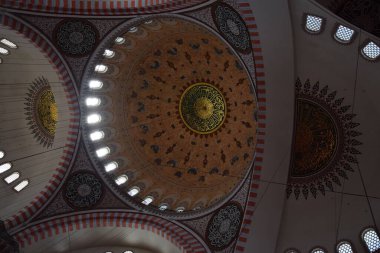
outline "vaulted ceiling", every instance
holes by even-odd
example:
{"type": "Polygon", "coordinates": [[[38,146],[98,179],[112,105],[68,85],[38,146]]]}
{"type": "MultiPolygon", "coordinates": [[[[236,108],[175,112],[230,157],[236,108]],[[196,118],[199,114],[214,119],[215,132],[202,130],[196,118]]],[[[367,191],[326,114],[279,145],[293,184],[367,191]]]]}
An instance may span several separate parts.
{"type": "Polygon", "coordinates": [[[0,1],[0,178],[0,246],[0,252],[119,252],[147,253],[208,252],[340,252],[376,252],[380,208],[378,138],[380,105],[378,98],[380,41],[377,25],[378,2],[374,1],[330,1],[326,0],[258,1],[152,1],[0,1]],[[372,245],[367,246],[361,234],[368,229],[373,229],[372,245]],[[353,251],[341,251],[336,248],[344,241],[353,251]]]}

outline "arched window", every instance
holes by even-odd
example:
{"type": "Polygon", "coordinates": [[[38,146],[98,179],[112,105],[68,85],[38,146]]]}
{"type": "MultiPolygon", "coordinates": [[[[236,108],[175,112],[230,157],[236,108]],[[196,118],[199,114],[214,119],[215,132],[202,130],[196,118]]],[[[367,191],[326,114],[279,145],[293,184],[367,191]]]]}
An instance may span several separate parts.
{"type": "Polygon", "coordinates": [[[0,174],[1,174],[9,170],[12,166],[12,164],[8,162],[9,163],[4,163],[0,165],[0,174]]]}
{"type": "Polygon", "coordinates": [[[89,88],[91,89],[95,89],[95,90],[97,89],[101,89],[103,86],[103,82],[102,82],[98,80],[93,80],[89,81],[89,88]]]}
{"type": "Polygon", "coordinates": [[[100,122],[101,120],[101,116],[98,114],[91,114],[87,116],[87,123],[90,124],[95,124],[100,122]]]}
{"type": "Polygon", "coordinates": [[[126,40],[122,37],[118,37],[115,39],[115,43],[118,44],[123,44],[125,41],[126,40]]]}
{"type": "Polygon", "coordinates": [[[181,213],[185,211],[185,208],[183,207],[178,207],[177,209],[176,207],[176,212],[181,213]]]}
{"type": "Polygon", "coordinates": [[[16,49],[17,47],[17,45],[9,40],[4,38],[3,37],[0,41],[1,43],[9,47],[9,48],[16,49]]]}
{"type": "Polygon", "coordinates": [[[338,253],[353,253],[353,250],[350,243],[346,241],[344,241],[340,242],[337,246],[337,249],[338,253]]]}
{"type": "Polygon", "coordinates": [[[284,252],[286,253],[299,253],[297,250],[293,249],[289,249],[284,252]]]}
{"type": "Polygon", "coordinates": [[[0,150],[0,159],[1,159],[5,156],[5,152],[0,150]]]}
{"type": "Polygon", "coordinates": [[[370,253],[371,252],[377,252],[380,248],[380,240],[378,235],[374,229],[373,228],[369,228],[365,230],[364,230],[362,234],[362,238],[366,245],[370,253]]]}
{"type": "Polygon", "coordinates": [[[7,184],[10,184],[19,178],[20,176],[19,172],[13,172],[12,174],[8,176],[4,179],[7,184]]]}
{"type": "Polygon", "coordinates": [[[0,54],[4,55],[8,55],[9,54],[9,50],[6,49],[2,47],[0,47],[0,54]]]}
{"type": "Polygon", "coordinates": [[[132,187],[128,192],[129,195],[133,197],[133,196],[137,195],[140,191],[141,190],[137,187],[132,187]]]}
{"type": "Polygon", "coordinates": [[[121,185],[127,182],[128,181],[128,177],[126,175],[122,175],[118,177],[115,181],[115,182],[117,185],[121,185]]]}
{"type": "Polygon", "coordinates": [[[326,253],[326,251],[321,248],[316,248],[312,250],[311,253],[326,253]]]}
{"type": "Polygon", "coordinates": [[[96,97],[90,97],[86,98],[85,102],[88,107],[95,107],[100,105],[101,103],[101,99],[100,99],[96,97]]]}
{"type": "Polygon", "coordinates": [[[305,26],[305,30],[309,32],[310,33],[320,33],[322,29],[323,21],[324,20],[320,17],[312,15],[306,15],[305,26]]]}
{"type": "Polygon", "coordinates": [[[148,205],[153,202],[154,198],[150,196],[147,196],[142,202],[142,204],[147,205],[148,205]]]}
{"type": "Polygon", "coordinates": [[[380,47],[376,44],[374,42],[370,41],[364,46],[362,50],[362,54],[367,58],[371,60],[376,60],[380,55],[380,47]]]}
{"type": "Polygon", "coordinates": [[[128,250],[123,253],[135,253],[133,251],[129,250],[128,250]]]}
{"type": "Polygon", "coordinates": [[[104,132],[102,131],[95,131],[90,134],[90,138],[92,141],[96,141],[100,140],[104,138],[104,132]]]}
{"type": "Polygon", "coordinates": [[[104,157],[110,153],[110,149],[107,147],[103,147],[96,150],[96,155],[100,158],[104,157]]]}
{"type": "Polygon", "coordinates": [[[28,180],[24,180],[22,181],[14,187],[14,191],[15,189],[18,193],[19,192],[25,188],[29,183],[29,182],[28,180]]]}
{"type": "Polygon", "coordinates": [[[164,211],[164,210],[168,209],[169,205],[165,203],[161,204],[160,203],[159,209],[160,211],[164,211]]]}
{"type": "Polygon", "coordinates": [[[351,29],[345,26],[341,25],[339,25],[336,31],[334,36],[336,40],[343,43],[347,43],[351,42],[352,39],[354,34],[354,30],[351,29]]]}
{"type": "Polygon", "coordinates": [[[95,72],[102,73],[106,73],[108,69],[109,68],[105,65],[101,64],[97,65],[95,67],[95,72]]]}
{"type": "Polygon", "coordinates": [[[110,162],[105,165],[105,171],[108,172],[115,170],[117,167],[118,169],[118,163],[114,161],[110,162]]]}
{"type": "Polygon", "coordinates": [[[129,32],[134,33],[138,31],[138,28],[137,27],[133,27],[129,29],[129,32]]]}
{"type": "Polygon", "coordinates": [[[115,56],[115,52],[113,50],[105,49],[104,53],[103,54],[104,57],[109,58],[113,58],[115,56]]]}

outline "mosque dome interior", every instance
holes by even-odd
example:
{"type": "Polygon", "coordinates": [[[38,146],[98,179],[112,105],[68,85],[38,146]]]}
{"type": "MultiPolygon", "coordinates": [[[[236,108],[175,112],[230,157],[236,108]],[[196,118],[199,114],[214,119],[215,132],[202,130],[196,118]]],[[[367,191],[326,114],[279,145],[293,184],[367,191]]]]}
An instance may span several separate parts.
{"type": "Polygon", "coordinates": [[[253,253],[380,253],[380,204],[379,171],[380,87],[380,4],[378,0],[140,0],[70,0],[64,1],[2,0],[0,7],[0,253],[253,253]]]}

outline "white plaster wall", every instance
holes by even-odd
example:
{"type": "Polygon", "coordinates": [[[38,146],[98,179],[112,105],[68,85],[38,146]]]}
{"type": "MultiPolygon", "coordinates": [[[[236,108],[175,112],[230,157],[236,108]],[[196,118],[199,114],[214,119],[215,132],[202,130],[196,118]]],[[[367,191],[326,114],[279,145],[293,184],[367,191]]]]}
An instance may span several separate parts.
{"type": "Polygon", "coordinates": [[[255,0],[250,3],[258,28],[264,61],[266,98],[266,129],[263,164],[259,186],[259,190],[249,235],[245,248],[245,252],[261,252],[266,253],[275,252],[276,245],[281,219],[283,206],[285,198],[285,192],[290,156],[293,126],[294,100],[294,84],[295,78],[294,71],[293,34],[287,1],[281,0],[255,0]]]}

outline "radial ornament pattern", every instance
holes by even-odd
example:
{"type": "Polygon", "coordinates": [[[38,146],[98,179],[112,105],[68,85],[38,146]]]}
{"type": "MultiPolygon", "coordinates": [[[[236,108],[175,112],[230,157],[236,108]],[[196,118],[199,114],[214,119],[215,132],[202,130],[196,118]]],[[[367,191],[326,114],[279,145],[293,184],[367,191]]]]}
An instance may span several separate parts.
{"type": "Polygon", "coordinates": [[[76,209],[83,209],[92,207],[96,205],[101,199],[103,195],[103,186],[100,179],[93,174],[85,171],[81,171],[74,174],[70,176],[65,185],[63,193],[66,201],[71,206],[76,209]]]}
{"type": "MultiPolygon", "coordinates": [[[[107,87],[90,94],[104,97],[107,104],[98,108],[105,117],[103,122],[85,129],[85,136],[94,129],[105,131],[104,141],[93,144],[94,148],[108,145],[113,151],[103,160],[96,158],[96,163],[103,165],[111,161],[119,161],[119,167],[105,175],[111,182],[121,175],[128,175],[128,181],[117,188],[124,194],[135,185],[141,191],[133,198],[140,201],[147,196],[154,196],[154,200],[149,206],[158,206],[162,203],[168,204],[167,213],[171,210],[190,210],[209,207],[229,196],[243,181],[253,161],[256,141],[256,99],[250,76],[235,52],[219,37],[204,27],[191,21],[179,18],[161,17],[137,24],[116,36],[124,38],[124,43],[120,44],[115,43],[107,44],[106,48],[115,52],[115,58],[103,58],[96,63],[110,67],[107,73],[92,74],[91,79],[102,80],[107,87]]],[[[91,113],[92,109],[86,108],[86,113],[91,113]]],[[[105,168],[98,166],[103,174],[105,168]]],[[[125,198],[130,199],[126,193],[125,198]]]]}
{"type": "Polygon", "coordinates": [[[197,83],[190,86],[184,91],[180,101],[179,112],[183,121],[188,128],[196,133],[203,134],[211,133],[219,129],[219,128],[223,123],[226,117],[227,108],[225,99],[222,93],[213,85],[206,83],[197,83]]]}
{"type": "Polygon", "coordinates": [[[214,214],[209,223],[207,229],[207,233],[206,238],[209,244],[212,248],[216,250],[220,250],[224,249],[229,246],[238,234],[242,222],[243,216],[243,212],[240,204],[236,203],[230,203],[223,207],[214,214]]]}
{"type": "Polygon", "coordinates": [[[65,54],[70,56],[79,57],[87,55],[93,51],[97,43],[98,39],[98,33],[96,29],[90,22],[85,20],[68,19],[64,20],[57,25],[54,31],[54,35],[53,35],[55,43],[60,50],[65,54]]]}
{"type": "Polygon", "coordinates": [[[348,180],[347,171],[354,171],[353,164],[357,163],[356,155],[361,154],[357,147],[363,144],[355,138],[362,134],[354,129],[361,124],[352,122],[355,115],[348,112],[350,105],[342,105],[344,98],[336,98],[337,92],[335,91],[328,93],[328,87],[326,86],[320,89],[318,82],[311,86],[309,79],[303,85],[298,78],[296,85],[296,106],[295,131],[290,172],[287,190],[288,198],[293,194],[298,199],[301,193],[306,200],[310,193],[315,199],[319,191],[324,196],[327,189],[334,192],[334,184],[341,186],[341,178],[348,180]]]}
{"type": "Polygon", "coordinates": [[[58,110],[52,90],[48,80],[44,77],[40,77],[35,79],[29,89],[25,99],[26,110],[25,114],[30,129],[34,135],[35,139],[42,145],[45,147],[50,147],[53,145],[56,129],[58,118],[58,110]]]}

